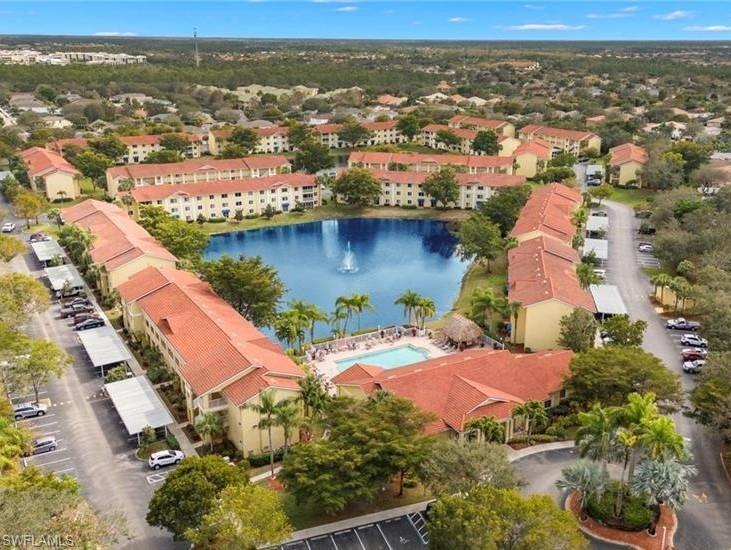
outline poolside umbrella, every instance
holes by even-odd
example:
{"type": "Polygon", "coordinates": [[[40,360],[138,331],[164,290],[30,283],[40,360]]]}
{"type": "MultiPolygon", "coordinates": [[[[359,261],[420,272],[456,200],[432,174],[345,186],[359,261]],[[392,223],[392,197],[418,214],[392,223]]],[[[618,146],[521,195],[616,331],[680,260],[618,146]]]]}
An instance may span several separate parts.
{"type": "Polygon", "coordinates": [[[448,317],[442,330],[443,334],[453,342],[463,344],[471,344],[477,342],[482,337],[483,333],[482,329],[475,323],[462,315],[458,314],[454,314],[448,317]]]}

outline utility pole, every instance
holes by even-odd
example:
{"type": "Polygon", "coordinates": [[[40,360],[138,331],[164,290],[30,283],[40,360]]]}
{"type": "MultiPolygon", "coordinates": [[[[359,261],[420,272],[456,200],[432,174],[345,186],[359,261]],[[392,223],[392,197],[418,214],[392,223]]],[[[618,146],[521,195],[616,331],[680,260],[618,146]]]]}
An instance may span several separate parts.
{"type": "Polygon", "coordinates": [[[196,68],[199,68],[200,64],[200,58],[198,46],[197,35],[197,29],[195,28],[193,29],[194,47],[195,52],[194,55],[196,68]]]}

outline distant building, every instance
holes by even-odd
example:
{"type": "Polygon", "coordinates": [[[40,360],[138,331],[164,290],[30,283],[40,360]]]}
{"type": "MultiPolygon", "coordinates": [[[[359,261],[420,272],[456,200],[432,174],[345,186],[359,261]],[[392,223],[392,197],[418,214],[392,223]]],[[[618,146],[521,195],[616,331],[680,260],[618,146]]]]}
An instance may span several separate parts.
{"type": "Polygon", "coordinates": [[[500,135],[511,137],[515,137],[515,128],[513,124],[508,121],[496,119],[489,119],[478,117],[463,115],[455,115],[448,120],[448,126],[454,128],[462,128],[473,129],[478,131],[485,130],[491,130],[500,135]]]}
{"type": "Polygon", "coordinates": [[[515,173],[529,178],[533,177],[538,173],[544,171],[552,157],[552,149],[550,144],[540,139],[536,139],[523,142],[512,152],[516,164],[515,173]]]}
{"type": "Polygon", "coordinates": [[[614,147],[609,150],[610,156],[609,162],[610,168],[610,182],[615,185],[623,186],[632,181],[639,183],[640,177],[640,172],[648,160],[648,155],[645,149],[631,143],[626,143],[621,145],[614,147]]]}
{"type": "MultiPolygon", "coordinates": [[[[160,140],[166,135],[176,135],[182,137],[188,141],[188,145],[182,155],[187,158],[199,158],[207,148],[207,144],[201,135],[185,133],[176,133],[172,134],[155,134],[124,136],[119,136],[120,141],[127,147],[127,152],[117,159],[115,159],[118,163],[133,164],[144,162],[150,153],[157,152],[164,150],[160,140]]],[[[71,144],[84,149],[88,147],[88,141],[84,138],[78,137],[74,138],[66,138],[50,143],[48,147],[59,152],[63,151],[64,147],[71,144]]]]}
{"type": "Polygon", "coordinates": [[[79,180],[81,173],[58,153],[39,147],[33,147],[20,153],[20,157],[24,164],[33,190],[46,196],[49,200],[70,199],[76,199],[80,194],[79,180]]]}
{"type": "Polygon", "coordinates": [[[597,135],[591,132],[580,130],[574,130],[536,125],[527,125],[519,130],[518,135],[519,139],[524,140],[528,140],[538,138],[547,142],[552,146],[554,153],[565,152],[578,156],[584,151],[588,149],[594,149],[599,152],[601,145],[601,138],[597,135]]]}
{"type": "Polygon", "coordinates": [[[512,157],[497,156],[462,155],[452,154],[432,154],[401,152],[396,153],[369,151],[355,151],[350,154],[348,160],[348,167],[363,167],[376,170],[399,171],[434,172],[445,166],[449,165],[464,169],[468,173],[474,174],[487,173],[494,173],[513,174],[513,161],[512,157]]]}

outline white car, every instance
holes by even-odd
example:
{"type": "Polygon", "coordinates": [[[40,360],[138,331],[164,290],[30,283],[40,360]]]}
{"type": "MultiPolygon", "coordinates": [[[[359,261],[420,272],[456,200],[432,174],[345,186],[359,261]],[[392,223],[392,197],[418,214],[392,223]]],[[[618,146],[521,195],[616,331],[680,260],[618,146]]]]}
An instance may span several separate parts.
{"type": "Polygon", "coordinates": [[[680,343],[685,346],[708,348],[708,342],[706,339],[694,334],[684,334],[681,338],[680,343]]]}
{"type": "Polygon", "coordinates": [[[186,455],[181,451],[177,450],[163,450],[150,455],[148,462],[149,467],[154,470],[160,469],[161,467],[180,463],[186,455]]]}
{"type": "Polygon", "coordinates": [[[702,359],[697,360],[683,362],[682,366],[682,370],[687,373],[691,374],[695,374],[699,372],[704,366],[706,361],[702,359]]]}
{"type": "Polygon", "coordinates": [[[653,251],[653,246],[650,244],[641,244],[637,247],[639,252],[648,253],[652,253],[653,251]]]}
{"type": "Polygon", "coordinates": [[[2,227],[1,231],[4,233],[11,233],[16,229],[16,225],[14,223],[10,222],[6,222],[2,227]]]}

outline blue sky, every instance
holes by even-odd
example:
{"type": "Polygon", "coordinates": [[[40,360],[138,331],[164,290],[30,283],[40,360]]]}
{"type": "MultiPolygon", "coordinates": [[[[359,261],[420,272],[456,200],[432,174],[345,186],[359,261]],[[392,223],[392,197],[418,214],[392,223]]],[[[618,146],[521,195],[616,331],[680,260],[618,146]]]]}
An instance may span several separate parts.
{"type": "Polygon", "coordinates": [[[71,2],[60,0],[47,2],[0,2],[0,34],[44,34],[142,36],[187,36],[197,26],[199,35],[205,37],[302,38],[442,39],[595,40],[731,40],[731,3],[724,1],[699,2],[694,0],[656,1],[649,0],[596,2],[579,0],[569,1],[431,1],[307,0],[293,1],[261,0],[217,2],[213,1],[111,1],[71,2]]]}

